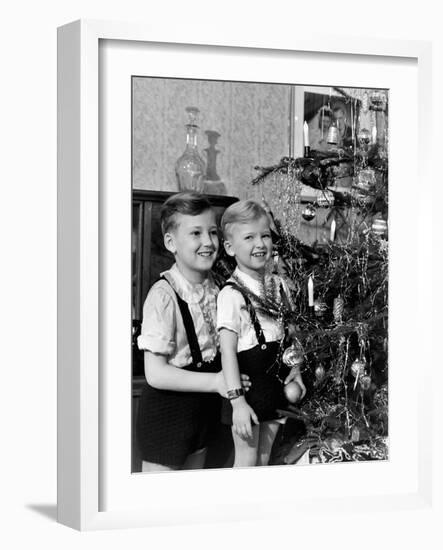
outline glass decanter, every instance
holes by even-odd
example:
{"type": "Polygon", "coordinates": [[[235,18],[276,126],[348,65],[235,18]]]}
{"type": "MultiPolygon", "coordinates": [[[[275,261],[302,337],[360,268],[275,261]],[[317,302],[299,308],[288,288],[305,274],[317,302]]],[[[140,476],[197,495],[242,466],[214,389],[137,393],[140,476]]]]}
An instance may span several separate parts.
{"type": "Polygon", "coordinates": [[[197,134],[198,130],[197,119],[199,113],[199,109],[195,107],[187,107],[186,110],[189,120],[186,126],[186,148],[182,156],[176,161],[175,170],[180,191],[189,190],[200,192],[203,191],[205,170],[205,163],[198,151],[197,146],[197,134]]]}

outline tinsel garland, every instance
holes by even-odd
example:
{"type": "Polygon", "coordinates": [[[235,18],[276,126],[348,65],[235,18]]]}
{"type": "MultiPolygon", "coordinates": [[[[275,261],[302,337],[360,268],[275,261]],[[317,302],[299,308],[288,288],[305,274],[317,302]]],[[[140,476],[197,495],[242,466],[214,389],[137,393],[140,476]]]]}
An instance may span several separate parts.
{"type": "Polygon", "coordinates": [[[266,280],[264,278],[260,283],[260,294],[257,294],[249,289],[239,278],[232,274],[231,277],[235,282],[235,283],[251,300],[257,312],[266,317],[268,317],[274,320],[280,319],[289,312],[285,309],[284,302],[279,298],[279,294],[277,291],[277,286],[275,278],[271,277],[266,280]]]}
{"type": "Polygon", "coordinates": [[[354,152],[352,147],[337,149],[328,152],[312,151],[309,158],[301,158],[283,157],[278,164],[264,167],[256,166],[260,174],[250,183],[262,186],[262,195],[272,201],[272,207],[276,209],[276,200],[280,203],[277,209],[283,223],[279,228],[284,232],[296,234],[298,230],[297,218],[300,214],[300,207],[293,204],[295,200],[300,202],[300,190],[297,190],[296,182],[324,192],[324,198],[321,194],[316,201],[331,207],[328,218],[335,217],[340,223],[339,229],[349,224],[348,242],[352,243],[355,236],[362,230],[370,228],[372,215],[386,215],[388,208],[387,180],[388,174],[388,160],[385,151],[377,144],[372,144],[364,154],[358,149],[354,152]],[[374,172],[376,179],[374,188],[366,188],[360,185],[347,190],[335,187],[337,171],[345,166],[350,177],[357,181],[360,172],[368,169],[374,172]],[[347,212],[351,213],[351,224],[347,218],[347,212]],[[287,213],[287,208],[291,208],[292,214],[287,213]],[[331,202],[327,195],[334,197],[331,202]]]}

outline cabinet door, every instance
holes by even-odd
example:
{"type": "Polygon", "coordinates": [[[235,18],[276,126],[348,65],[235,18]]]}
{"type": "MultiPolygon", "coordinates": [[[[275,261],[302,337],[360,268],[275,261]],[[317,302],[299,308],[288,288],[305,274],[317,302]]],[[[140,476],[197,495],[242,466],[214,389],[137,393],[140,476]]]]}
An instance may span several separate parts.
{"type": "Polygon", "coordinates": [[[143,353],[138,350],[137,342],[137,338],[140,333],[142,313],[142,292],[143,270],[142,260],[143,260],[142,248],[143,242],[143,224],[144,206],[143,202],[134,200],[132,207],[132,372],[139,376],[143,375],[144,366],[143,363],[143,353]]]}

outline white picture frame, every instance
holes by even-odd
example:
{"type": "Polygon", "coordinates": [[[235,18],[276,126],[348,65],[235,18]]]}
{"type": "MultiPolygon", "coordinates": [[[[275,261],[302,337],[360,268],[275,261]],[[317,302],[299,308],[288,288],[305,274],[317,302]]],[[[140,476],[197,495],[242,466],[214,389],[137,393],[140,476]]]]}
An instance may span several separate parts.
{"type": "MultiPolygon", "coordinates": [[[[418,347],[427,334],[418,319],[429,314],[431,292],[425,269],[432,253],[429,246],[420,245],[419,237],[432,230],[425,211],[425,192],[416,197],[411,194],[418,180],[419,189],[430,189],[431,179],[429,171],[431,50],[429,43],[302,35],[269,38],[258,32],[255,38],[212,36],[210,41],[197,33],[191,46],[186,30],[171,32],[169,37],[143,25],[96,21],[78,21],[60,28],[58,34],[58,362],[58,522],[83,530],[244,519],[288,517],[333,505],[336,511],[345,512],[358,505],[363,511],[430,507],[432,483],[430,424],[431,404],[424,390],[431,378],[431,350],[418,347]],[[390,363],[394,383],[390,385],[391,456],[388,464],[323,465],[303,468],[303,477],[291,467],[137,475],[125,470],[127,457],[112,456],[116,441],[130,452],[127,418],[128,406],[118,388],[131,392],[112,365],[117,360],[131,362],[124,343],[110,358],[108,347],[115,331],[130,340],[124,329],[128,294],[110,310],[109,292],[125,281],[127,270],[104,282],[117,258],[126,258],[130,270],[129,223],[129,211],[130,183],[127,142],[112,141],[117,133],[130,143],[130,135],[111,131],[103,122],[113,101],[120,101],[109,84],[132,70],[130,60],[146,56],[159,62],[145,70],[159,76],[173,76],[165,56],[168,49],[176,54],[180,50],[199,56],[197,75],[205,69],[207,78],[224,78],[226,73],[212,58],[219,53],[228,57],[245,80],[253,79],[254,69],[237,61],[251,55],[272,58],[272,65],[262,70],[271,82],[297,54],[301,64],[351,63],[364,59],[369,73],[371,64],[381,62],[396,68],[411,88],[393,96],[404,106],[406,96],[413,99],[407,126],[392,103],[393,139],[408,127],[413,138],[408,145],[409,170],[401,169],[401,144],[391,138],[391,211],[396,224],[390,228],[393,288],[392,299],[395,313],[400,291],[407,289],[410,320],[408,326],[395,314],[392,321],[390,363]],[[406,404],[404,392],[408,395],[412,421],[408,429],[402,428],[397,411],[406,404]],[[110,157],[114,147],[122,146],[118,167],[109,175],[104,149],[110,157]],[[126,419],[109,428],[110,405],[126,419]],[[149,497],[142,507],[134,495],[143,490],[149,497]],[[418,270],[407,270],[404,257],[409,254],[418,270]],[[411,379],[420,354],[420,377],[411,379]],[[400,234],[410,231],[407,247],[400,234]],[[413,219],[401,211],[415,208],[413,219]],[[99,50],[104,43],[112,45],[109,51],[99,50]],[[100,95],[100,85],[105,87],[106,101],[100,95]],[[401,341],[408,341],[408,350],[402,350],[401,341]],[[297,494],[284,488],[297,485],[297,494]],[[412,456],[400,456],[408,448],[412,456]],[[164,497],[175,491],[173,500],[164,497]],[[103,77],[102,69],[112,69],[103,77]],[[216,486],[217,498],[210,492],[216,486]],[[238,493],[240,485],[248,490],[238,493]]],[[[122,106],[111,115],[123,120],[113,127],[126,130],[130,122],[122,106]]],[[[182,62],[182,75],[195,76],[193,66],[182,62]]],[[[348,86],[356,85],[357,75],[346,76],[348,86]]]]}

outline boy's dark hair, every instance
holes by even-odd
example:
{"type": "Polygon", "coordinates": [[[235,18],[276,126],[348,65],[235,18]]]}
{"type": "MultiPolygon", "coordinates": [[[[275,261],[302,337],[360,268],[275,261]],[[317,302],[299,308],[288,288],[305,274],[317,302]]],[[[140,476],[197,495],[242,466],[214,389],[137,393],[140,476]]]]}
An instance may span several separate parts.
{"type": "Polygon", "coordinates": [[[192,191],[185,191],[173,195],[166,200],[162,206],[160,214],[161,227],[163,235],[177,227],[176,218],[177,214],[196,216],[212,208],[211,204],[205,196],[199,193],[192,191]]]}

